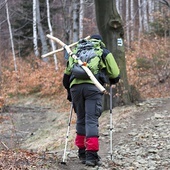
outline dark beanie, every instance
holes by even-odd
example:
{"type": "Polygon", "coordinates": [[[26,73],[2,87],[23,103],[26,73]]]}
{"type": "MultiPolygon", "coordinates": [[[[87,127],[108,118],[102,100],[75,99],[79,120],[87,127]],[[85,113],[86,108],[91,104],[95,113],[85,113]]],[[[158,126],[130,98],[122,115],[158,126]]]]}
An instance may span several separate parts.
{"type": "Polygon", "coordinates": [[[102,37],[100,35],[96,34],[93,35],[92,34],[90,38],[93,39],[102,40],[102,37]]]}

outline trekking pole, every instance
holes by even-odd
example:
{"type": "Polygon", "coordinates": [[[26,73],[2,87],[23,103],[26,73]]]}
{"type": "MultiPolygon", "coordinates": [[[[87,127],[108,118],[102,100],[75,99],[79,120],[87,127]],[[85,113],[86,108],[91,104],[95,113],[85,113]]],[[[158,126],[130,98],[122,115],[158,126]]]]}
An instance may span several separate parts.
{"type": "Polygon", "coordinates": [[[72,116],[73,110],[73,104],[71,103],[70,113],[69,118],[67,131],[66,135],[65,146],[63,155],[63,159],[61,163],[62,164],[66,164],[65,160],[66,158],[66,153],[68,140],[70,127],[71,123],[72,116]]]}
{"type": "Polygon", "coordinates": [[[111,160],[113,160],[113,123],[112,110],[112,85],[110,85],[110,152],[111,160]]]}

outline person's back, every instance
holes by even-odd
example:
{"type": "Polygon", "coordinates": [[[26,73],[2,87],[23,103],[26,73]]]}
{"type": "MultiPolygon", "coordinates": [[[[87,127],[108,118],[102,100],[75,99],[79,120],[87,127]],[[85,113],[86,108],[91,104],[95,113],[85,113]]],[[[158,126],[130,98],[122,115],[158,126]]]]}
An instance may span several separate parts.
{"type": "MultiPolygon", "coordinates": [[[[100,164],[100,158],[97,153],[99,149],[99,143],[98,136],[99,138],[98,127],[98,119],[102,113],[102,97],[103,93],[99,90],[89,78],[88,76],[85,78],[80,77],[76,78],[74,71],[74,65],[76,62],[70,55],[67,65],[63,79],[63,86],[67,89],[68,93],[68,99],[73,102],[75,112],[77,116],[76,129],[77,133],[75,141],[76,146],[80,149],[78,151],[80,160],[84,163],[89,166],[94,166],[100,164]]],[[[95,41],[99,41],[101,44],[101,54],[97,56],[100,58],[94,62],[96,65],[96,71],[89,67],[98,80],[102,84],[106,83],[108,78],[110,84],[114,84],[118,82],[120,77],[119,76],[120,72],[118,67],[112,54],[105,47],[104,43],[102,43],[102,39],[100,35],[92,35],[90,40],[91,42],[95,41]]],[[[85,55],[81,59],[86,61],[85,55]]],[[[90,53],[86,58],[90,58],[90,53]]],[[[90,66],[88,65],[88,61],[86,66],[90,66]]],[[[92,57],[91,61],[94,58],[92,57]]]]}

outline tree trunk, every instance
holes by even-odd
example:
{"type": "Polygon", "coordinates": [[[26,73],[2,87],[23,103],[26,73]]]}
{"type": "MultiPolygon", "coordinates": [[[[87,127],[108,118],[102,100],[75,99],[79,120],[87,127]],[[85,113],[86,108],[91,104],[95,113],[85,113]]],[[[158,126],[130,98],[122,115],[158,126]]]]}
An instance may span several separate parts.
{"type": "MultiPolygon", "coordinates": [[[[36,0],[36,12],[37,16],[36,20],[37,18],[38,33],[41,41],[42,47],[42,54],[44,54],[48,53],[48,49],[47,45],[46,36],[45,34],[41,23],[40,10],[39,0],[36,0]]],[[[47,58],[43,58],[44,61],[48,61],[48,59],[47,58]]]]}
{"type": "Polygon", "coordinates": [[[73,41],[74,42],[78,41],[79,37],[79,0],[73,0],[73,39],[72,37],[73,41]]]}
{"type": "Polygon", "coordinates": [[[143,21],[144,31],[148,32],[149,28],[148,23],[148,19],[147,6],[147,0],[143,0],[143,4],[144,3],[142,6],[143,16],[143,21]]]}
{"type": "Polygon", "coordinates": [[[130,3],[130,7],[131,11],[130,9],[131,19],[131,23],[130,21],[131,25],[130,23],[131,28],[130,41],[132,42],[134,39],[134,0],[131,0],[130,3]]]}
{"type": "Polygon", "coordinates": [[[84,12],[84,5],[83,0],[80,0],[80,7],[79,20],[79,39],[83,38],[83,26],[84,12]]]}
{"type": "Polygon", "coordinates": [[[17,68],[16,59],[14,47],[13,36],[12,32],[10,19],[9,16],[8,5],[8,1],[7,0],[5,1],[6,5],[6,9],[7,19],[9,30],[11,43],[12,51],[13,56],[14,64],[15,71],[17,71],[17,68]]]}
{"type": "Polygon", "coordinates": [[[120,0],[119,3],[120,3],[119,7],[119,11],[120,11],[119,15],[122,16],[123,19],[123,2],[121,2],[125,0],[120,0]]]}
{"type": "Polygon", "coordinates": [[[39,55],[38,47],[37,36],[37,26],[36,19],[37,21],[36,16],[36,0],[33,0],[33,38],[34,52],[35,56],[38,57],[39,55]]]}
{"type": "MultiPolygon", "coordinates": [[[[51,23],[50,18],[50,9],[49,0],[46,0],[47,10],[47,15],[48,25],[50,33],[50,35],[54,36],[53,35],[53,32],[51,23]]],[[[54,57],[55,69],[56,70],[58,70],[57,58],[56,53],[52,56],[54,57]]],[[[52,51],[55,51],[56,49],[56,47],[54,41],[50,41],[52,47],[52,51]]]]}
{"type": "Polygon", "coordinates": [[[126,0],[126,39],[128,49],[130,46],[130,29],[129,16],[129,0],[126,0]]]}
{"type": "Polygon", "coordinates": [[[149,13],[148,11],[149,17],[149,23],[152,23],[154,20],[153,16],[154,8],[154,2],[155,1],[151,0],[149,1],[148,2],[148,9],[149,13]]]}
{"type": "MultiPolygon", "coordinates": [[[[0,82],[1,84],[2,76],[2,71],[1,58],[1,54],[0,57],[0,82]]],[[[0,88],[1,90],[1,85],[0,88]]]]}
{"type": "Polygon", "coordinates": [[[125,54],[123,41],[124,37],[124,33],[122,21],[119,14],[118,13],[116,7],[116,1],[114,0],[104,0],[106,1],[100,0],[95,0],[96,14],[96,18],[99,31],[103,38],[103,40],[107,47],[113,54],[118,64],[121,71],[121,80],[119,84],[117,86],[117,90],[119,90],[120,96],[120,98],[116,97],[115,101],[116,105],[121,103],[125,104],[129,104],[131,103],[130,94],[130,90],[127,77],[126,67],[125,54]]]}
{"type": "Polygon", "coordinates": [[[140,39],[141,32],[143,31],[142,22],[142,12],[141,8],[142,6],[140,0],[138,0],[139,16],[139,21],[138,34],[138,39],[140,39]]]}

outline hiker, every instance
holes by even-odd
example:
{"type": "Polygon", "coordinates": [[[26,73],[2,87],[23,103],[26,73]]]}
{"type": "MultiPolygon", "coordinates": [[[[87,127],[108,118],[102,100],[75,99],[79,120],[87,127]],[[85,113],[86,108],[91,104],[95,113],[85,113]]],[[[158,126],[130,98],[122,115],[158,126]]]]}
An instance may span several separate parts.
{"type": "MultiPolygon", "coordinates": [[[[76,133],[75,144],[78,148],[78,156],[82,163],[88,166],[95,166],[101,164],[100,158],[98,154],[99,148],[99,139],[98,124],[98,120],[102,113],[102,98],[103,94],[94,84],[89,78],[84,78],[81,74],[80,78],[76,78],[76,74],[73,75],[74,69],[74,59],[70,56],[67,63],[67,66],[64,73],[63,80],[63,85],[67,90],[68,94],[67,99],[73,103],[74,109],[77,116],[76,127],[76,133]]],[[[97,74],[95,76],[99,82],[103,85],[105,83],[110,83],[110,85],[118,83],[120,78],[120,72],[116,62],[113,56],[109,50],[105,48],[105,44],[102,41],[102,37],[96,34],[91,36],[89,41],[92,42],[100,43],[101,51],[98,47],[97,53],[101,52],[101,60],[94,59],[95,63],[97,61],[99,66],[96,67],[98,73],[100,72],[100,74],[97,74]]],[[[81,51],[76,46],[75,53],[81,60],[86,57],[80,57],[81,51]]],[[[89,52],[89,56],[90,54],[94,52],[89,52]]],[[[87,44],[87,48],[89,47],[87,44]]],[[[90,62],[92,62],[92,58],[91,60],[90,62]]]]}

